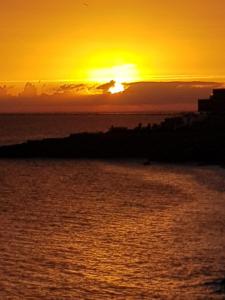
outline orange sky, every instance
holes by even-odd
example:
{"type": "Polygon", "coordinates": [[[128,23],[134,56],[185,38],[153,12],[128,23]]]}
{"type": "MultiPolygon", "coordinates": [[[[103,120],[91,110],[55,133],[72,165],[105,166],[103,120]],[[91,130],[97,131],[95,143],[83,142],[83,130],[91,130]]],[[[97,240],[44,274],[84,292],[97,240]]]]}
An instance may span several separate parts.
{"type": "Polygon", "coordinates": [[[145,81],[157,79],[196,79],[225,80],[225,0],[161,0],[157,1],[145,0],[116,0],[112,1],[100,0],[40,0],[36,1],[18,0],[1,1],[0,8],[0,34],[1,38],[0,47],[0,81],[67,80],[82,82],[95,81],[104,82],[118,76],[123,81],[145,81]]]}

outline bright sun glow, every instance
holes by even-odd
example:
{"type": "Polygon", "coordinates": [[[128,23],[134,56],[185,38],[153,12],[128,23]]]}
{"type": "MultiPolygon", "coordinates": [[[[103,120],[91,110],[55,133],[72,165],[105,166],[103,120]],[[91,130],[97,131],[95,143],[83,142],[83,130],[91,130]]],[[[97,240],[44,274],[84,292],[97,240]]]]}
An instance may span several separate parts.
{"type": "Polygon", "coordinates": [[[117,89],[121,89],[122,84],[123,82],[125,83],[137,81],[139,80],[139,76],[138,71],[136,65],[132,64],[123,64],[125,65],[121,65],[104,68],[94,69],[90,70],[89,75],[89,81],[102,83],[107,82],[111,82],[109,81],[113,80],[117,83],[116,86],[117,89]]]}
{"type": "Polygon", "coordinates": [[[115,82],[114,85],[115,86],[112,86],[109,90],[110,93],[113,94],[120,93],[126,90],[125,89],[125,88],[123,84],[119,82],[115,82]]]}

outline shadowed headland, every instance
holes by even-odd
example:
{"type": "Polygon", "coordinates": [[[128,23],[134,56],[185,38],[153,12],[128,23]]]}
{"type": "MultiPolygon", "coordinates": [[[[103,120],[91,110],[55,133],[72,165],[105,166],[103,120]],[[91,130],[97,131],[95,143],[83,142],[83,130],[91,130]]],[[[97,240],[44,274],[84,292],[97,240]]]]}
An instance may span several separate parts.
{"type": "Polygon", "coordinates": [[[131,129],[120,127],[111,127],[107,132],[85,133],[73,134],[64,138],[55,138],[33,141],[28,141],[22,144],[0,147],[0,158],[77,158],[143,158],[150,161],[167,162],[191,162],[224,164],[225,160],[225,90],[215,90],[209,100],[199,101],[199,113],[194,113],[184,114],[179,117],[168,118],[159,125],[153,125],[143,126],[140,124],[135,128],[131,129]]]}

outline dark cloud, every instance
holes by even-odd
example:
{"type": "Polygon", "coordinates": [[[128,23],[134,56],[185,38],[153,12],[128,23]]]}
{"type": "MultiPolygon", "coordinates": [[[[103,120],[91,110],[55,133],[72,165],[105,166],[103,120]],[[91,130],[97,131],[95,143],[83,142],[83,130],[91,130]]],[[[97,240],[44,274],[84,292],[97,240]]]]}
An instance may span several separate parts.
{"type": "Polygon", "coordinates": [[[7,96],[8,92],[8,89],[6,85],[2,86],[0,86],[0,98],[7,96]]]}
{"type": "Polygon", "coordinates": [[[115,83],[115,81],[113,80],[109,82],[98,86],[97,87],[97,88],[95,89],[100,90],[104,93],[107,93],[111,87],[114,87],[115,83]]]}
{"type": "Polygon", "coordinates": [[[57,92],[62,93],[74,92],[78,92],[84,89],[87,86],[84,84],[64,84],[62,85],[57,88],[57,92]]]}
{"type": "Polygon", "coordinates": [[[36,97],[37,95],[37,89],[35,85],[29,82],[27,82],[24,87],[23,91],[18,95],[21,97],[36,97]]]}
{"type": "Polygon", "coordinates": [[[124,94],[124,99],[123,103],[146,105],[163,106],[180,107],[189,105],[192,109],[196,104],[196,99],[208,97],[212,90],[212,89],[217,88],[222,86],[224,84],[212,82],[139,82],[139,83],[131,83],[124,94]]]}
{"type": "Polygon", "coordinates": [[[132,83],[126,86],[126,92],[112,95],[106,92],[110,87],[114,85],[113,81],[103,85],[92,87],[83,84],[79,85],[67,84],[59,86],[56,93],[50,94],[44,94],[34,97],[29,98],[6,96],[0,98],[0,112],[6,112],[26,111],[39,112],[50,111],[54,112],[58,111],[62,112],[77,111],[192,111],[197,109],[197,102],[198,98],[208,98],[214,88],[218,88],[225,85],[221,83],[209,82],[144,82],[132,83]],[[80,93],[80,90],[87,90],[89,93],[80,93]]]}

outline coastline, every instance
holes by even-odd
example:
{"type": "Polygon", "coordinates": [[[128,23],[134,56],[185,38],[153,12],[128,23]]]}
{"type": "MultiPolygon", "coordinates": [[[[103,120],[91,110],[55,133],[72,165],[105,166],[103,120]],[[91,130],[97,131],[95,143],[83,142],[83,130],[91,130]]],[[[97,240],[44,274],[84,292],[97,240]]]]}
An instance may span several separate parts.
{"type": "Polygon", "coordinates": [[[79,159],[83,158],[94,159],[119,159],[134,158],[143,159],[149,162],[189,163],[210,164],[224,164],[225,142],[225,119],[223,114],[201,114],[193,113],[191,114],[185,114],[179,117],[168,118],[160,124],[142,126],[141,124],[133,129],[129,129],[125,127],[112,127],[106,132],[96,132],[90,133],[86,132],[73,134],[67,137],[61,138],[49,138],[41,140],[36,140],[28,141],[24,143],[0,147],[0,158],[15,158],[19,159],[23,158],[48,158],[79,159]]]}

